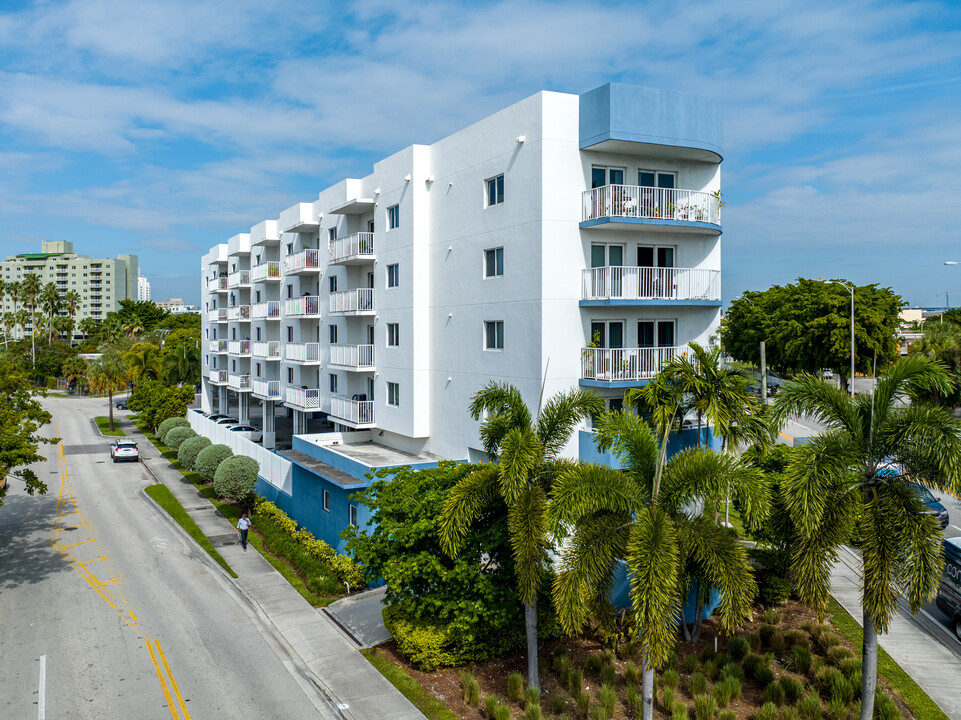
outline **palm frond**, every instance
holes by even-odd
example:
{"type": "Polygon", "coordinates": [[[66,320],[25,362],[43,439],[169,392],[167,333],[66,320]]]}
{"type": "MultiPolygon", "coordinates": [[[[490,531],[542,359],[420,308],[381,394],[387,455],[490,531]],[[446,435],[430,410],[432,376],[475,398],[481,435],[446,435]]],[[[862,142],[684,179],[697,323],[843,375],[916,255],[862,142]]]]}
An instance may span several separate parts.
{"type": "Polygon", "coordinates": [[[652,486],[659,450],[658,441],[654,432],[640,416],[630,411],[620,410],[602,414],[594,420],[594,436],[595,444],[601,452],[610,451],[649,493],[652,486]]]}
{"type": "Polygon", "coordinates": [[[866,500],[860,525],[862,537],[862,603],[864,611],[874,622],[879,633],[886,633],[891,617],[896,612],[898,596],[897,569],[901,554],[901,543],[903,539],[906,520],[892,482],[875,488],[872,496],[866,500]]]}
{"type": "Polygon", "coordinates": [[[498,456],[499,445],[504,436],[511,428],[518,427],[530,428],[532,424],[532,417],[529,409],[523,401],[520,391],[511,384],[491,381],[473,396],[469,408],[472,417],[477,420],[486,415],[481,426],[481,437],[488,455],[492,460],[498,456]]]}
{"type": "Polygon", "coordinates": [[[495,465],[485,465],[460,481],[452,488],[444,505],[440,519],[439,534],[442,550],[451,557],[455,555],[468,531],[470,525],[481,513],[497,497],[500,483],[499,468],[495,465]]]}
{"type": "Polygon", "coordinates": [[[509,505],[508,520],[508,529],[515,565],[520,600],[525,605],[533,605],[544,576],[547,551],[547,495],[541,487],[535,484],[525,485],[513,504],[509,505]]]}
{"type": "Polygon", "coordinates": [[[892,410],[876,434],[879,452],[891,457],[902,465],[905,472],[926,484],[956,493],[961,493],[961,420],[945,409],[922,401],[914,401],[909,406],[892,410]]]}
{"type": "Polygon", "coordinates": [[[891,408],[901,397],[917,398],[921,392],[934,392],[944,395],[949,394],[953,387],[950,374],[945,366],[935,358],[920,354],[911,354],[891,365],[877,381],[873,395],[877,408],[882,407],[891,408]]]}
{"type": "Polygon", "coordinates": [[[547,457],[552,457],[561,451],[578,423],[588,417],[602,413],[605,407],[604,400],[592,391],[575,390],[568,392],[555,394],[545,404],[536,421],[536,431],[547,457]]]}
{"type": "Polygon", "coordinates": [[[501,484],[501,492],[509,506],[514,504],[544,459],[543,448],[535,433],[529,428],[514,427],[506,433],[501,443],[499,463],[501,484]]]}
{"type": "Polygon", "coordinates": [[[612,512],[629,515],[637,512],[649,499],[629,475],[609,467],[590,464],[584,464],[572,468],[560,476],[555,484],[550,510],[552,525],[565,524],[571,525],[597,513],[612,512]]]}
{"type": "Polygon", "coordinates": [[[789,418],[801,415],[808,415],[832,429],[843,429],[849,432],[860,432],[859,418],[855,408],[848,395],[839,388],[827,384],[817,377],[807,374],[802,374],[796,379],[783,385],[777,395],[773,408],[773,419],[779,427],[789,418]]]}
{"type": "Polygon", "coordinates": [[[794,523],[801,529],[802,534],[809,535],[821,528],[832,486],[851,472],[852,468],[860,468],[863,459],[849,435],[839,431],[825,433],[796,448],[782,483],[786,506],[794,523]]]}

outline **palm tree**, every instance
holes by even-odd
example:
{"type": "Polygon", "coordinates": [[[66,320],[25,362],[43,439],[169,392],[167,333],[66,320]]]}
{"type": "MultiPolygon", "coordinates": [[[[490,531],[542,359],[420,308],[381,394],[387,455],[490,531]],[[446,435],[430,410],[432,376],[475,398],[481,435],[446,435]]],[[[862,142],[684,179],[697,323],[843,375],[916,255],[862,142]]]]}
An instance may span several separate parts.
{"type": "Polygon", "coordinates": [[[122,356],[127,365],[130,378],[135,383],[145,379],[159,379],[163,369],[158,348],[150,343],[138,343],[122,356]]]}
{"type": "Polygon", "coordinates": [[[201,373],[201,353],[193,341],[184,341],[179,347],[168,349],[163,358],[163,376],[168,383],[187,383],[195,384],[200,381],[201,373]]]}
{"type": "Polygon", "coordinates": [[[36,356],[35,346],[36,324],[36,309],[38,300],[41,290],[41,284],[38,276],[32,273],[26,275],[21,283],[21,294],[25,304],[29,307],[31,330],[31,352],[32,362],[35,366],[36,356]]]}
{"type": "Polygon", "coordinates": [[[75,325],[75,319],[77,311],[80,305],[81,299],[80,295],[75,291],[71,290],[64,295],[63,299],[69,320],[69,323],[67,327],[68,343],[73,344],[73,333],[75,325]]]}
{"type": "Polygon", "coordinates": [[[16,324],[16,315],[12,312],[7,311],[3,315],[3,321],[5,333],[4,338],[5,346],[8,347],[7,341],[9,337],[11,330],[16,324]]]}
{"type": "Polygon", "coordinates": [[[740,457],[699,447],[683,450],[668,460],[657,432],[631,411],[616,411],[595,419],[595,437],[599,450],[612,452],[625,470],[586,464],[572,467],[558,479],[551,505],[551,528],[571,528],[571,539],[562,552],[560,569],[555,578],[554,593],[561,625],[570,633],[579,630],[588,614],[610,612],[609,594],[617,561],[625,560],[630,576],[631,611],[638,628],[643,671],[643,718],[653,717],[653,671],[665,662],[676,641],[686,589],[694,579],[700,588],[717,587],[722,595],[717,615],[723,632],[732,632],[749,614],[756,587],[746,551],[731,532],[717,525],[710,516],[689,510],[696,503],[718,497],[729,485],[740,498],[749,523],[758,524],[768,510],[768,497],[763,475],[740,457]]]}
{"type": "Polygon", "coordinates": [[[40,303],[47,316],[47,328],[48,334],[47,341],[49,345],[53,342],[54,325],[54,319],[57,313],[60,309],[61,301],[60,295],[55,284],[49,281],[42,289],[39,296],[40,303]]]}
{"type": "MultiPolygon", "coordinates": [[[[3,309],[5,296],[6,296],[8,288],[8,283],[0,279],[0,311],[4,310],[3,309]]],[[[9,327],[6,327],[5,330],[4,340],[5,348],[8,348],[8,339],[7,335],[9,332],[9,327]]]]}
{"type": "Polygon", "coordinates": [[[97,331],[100,322],[91,316],[84,316],[79,323],[79,328],[84,337],[88,338],[97,331]]]}
{"type": "Polygon", "coordinates": [[[18,311],[18,303],[22,296],[21,283],[15,281],[7,284],[7,292],[13,304],[13,313],[15,318],[18,311]]]}
{"type": "Polygon", "coordinates": [[[485,451],[497,463],[484,466],[462,480],[451,492],[441,515],[440,536],[442,546],[449,555],[456,553],[471,523],[499,496],[508,507],[508,525],[517,578],[519,600],[524,605],[528,663],[528,685],[539,688],[537,652],[537,596],[547,572],[547,557],[551,542],[547,527],[547,504],[553,481],[570,463],[556,458],[580,421],[603,410],[603,400],[592,392],[577,390],[553,395],[534,417],[515,386],[504,383],[490,382],[473,396],[469,411],[476,421],[486,414],[479,431],[485,451]]]}
{"type": "Polygon", "coordinates": [[[111,431],[114,429],[114,425],[112,392],[122,388],[127,384],[129,375],[126,364],[117,352],[109,350],[89,365],[89,383],[92,390],[97,393],[108,392],[108,405],[111,431]]]}
{"type": "Polygon", "coordinates": [[[786,506],[797,533],[792,560],[792,576],[801,598],[823,616],[828,598],[830,568],[859,508],[862,514],[857,523],[863,542],[861,549],[863,569],[862,596],[863,626],[861,720],[872,719],[877,675],[877,634],[886,632],[903,591],[914,614],[935,594],[943,564],[941,537],[938,524],[926,511],[911,485],[918,482],[958,493],[961,489],[961,421],[945,409],[919,400],[922,393],[949,393],[952,384],[944,367],[932,358],[918,355],[901,359],[879,378],[872,394],[854,397],[807,374],[781,388],[774,408],[778,420],[805,413],[827,427],[822,434],[796,449],[783,483],[786,506]]]}
{"type": "Polygon", "coordinates": [[[63,377],[69,382],[75,382],[77,391],[82,394],[83,387],[88,378],[89,368],[88,364],[85,359],[79,356],[73,356],[64,361],[62,369],[63,377]]]}

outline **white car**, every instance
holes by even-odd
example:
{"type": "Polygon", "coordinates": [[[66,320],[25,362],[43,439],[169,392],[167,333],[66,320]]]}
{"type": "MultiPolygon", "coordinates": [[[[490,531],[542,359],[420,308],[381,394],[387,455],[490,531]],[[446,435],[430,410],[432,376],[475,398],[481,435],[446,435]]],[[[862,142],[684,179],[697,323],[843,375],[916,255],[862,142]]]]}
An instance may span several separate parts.
{"type": "Polygon", "coordinates": [[[122,461],[139,461],[139,450],[136,442],[128,439],[118,439],[113,442],[110,447],[110,454],[114,463],[122,461]]]}
{"type": "Polygon", "coordinates": [[[240,421],[236,418],[231,417],[227,416],[222,416],[214,422],[218,425],[229,425],[240,424],[240,421]]]}
{"type": "Polygon", "coordinates": [[[227,425],[227,429],[231,431],[239,434],[254,442],[259,442],[262,440],[263,434],[261,430],[254,426],[246,424],[232,424],[227,425]]]}

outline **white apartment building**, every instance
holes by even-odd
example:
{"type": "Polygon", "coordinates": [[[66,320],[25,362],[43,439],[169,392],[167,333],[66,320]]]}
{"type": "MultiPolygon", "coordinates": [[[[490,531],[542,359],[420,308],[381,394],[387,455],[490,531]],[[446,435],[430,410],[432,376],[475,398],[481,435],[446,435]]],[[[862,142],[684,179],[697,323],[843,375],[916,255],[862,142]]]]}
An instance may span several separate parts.
{"type": "MultiPolygon", "coordinates": [[[[720,324],[720,196],[721,124],[718,106],[701,96],[611,83],[581,95],[541,92],[430,145],[413,145],[378,162],[367,177],[344,180],[320,192],[314,202],[300,203],[212,248],[201,262],[205,369],[203,406],[247,415],[251,395],[264,404],[265,447],[272,447],[274,409],[281,403],[293,412],[294,452],[285,452],[296,472],[311,473],[324,485],[322,506],[328,513],[332,487],[347,492],[367,466],[484,458],[478,428],[467,409],[472,396],[491,379],[516,385],[532,408],[557,391],[589,386],[617,407],[626,389],[643,385],[691,340],[706,344],[720,324]],[[326,413],[336,432],[306,435],[308,417],[326,413]]],[[[566,449],[571,456],[599,460],[586,426],[566,449]]],[[[263,479],[287,495],[299,491],[288,481],[263,479]]],[[[350,505],[341,520],[355,522],[359,511],[350,505]]]]}
{"type": "Polygon", "coordinates": [[[151,301],[151,285],[148,279],[140,274],[137,279],[137,298],[138,302],[151,301]]]}
{"type": "MultiPolygon", "coordinates": [[[[37,275],[42,285],[54,283],[61,296],[72,290],[81,297],[75,318],[76,326],[85,316],[103,320],[108,313],[119,309],[121,300],[135,298],[137,290],[138,260],[137,255],[121,254],[115,259],[93,259],[88,256],[75,253],[71,241],[41,241],[41,253],[26,253],[8,257],[0,263],[0,279],[7,283],[21,282],[28,274],[37,275]]],[[[23,308],[23,298],[14,299],[7,290],[0,305],[3,313],[23,308]]],[[[21,328],[17,327],[11,329],[16,336],[21,335],[21,328]]],[[[30,332],[29,323],[23,331],[30,332]]]]}

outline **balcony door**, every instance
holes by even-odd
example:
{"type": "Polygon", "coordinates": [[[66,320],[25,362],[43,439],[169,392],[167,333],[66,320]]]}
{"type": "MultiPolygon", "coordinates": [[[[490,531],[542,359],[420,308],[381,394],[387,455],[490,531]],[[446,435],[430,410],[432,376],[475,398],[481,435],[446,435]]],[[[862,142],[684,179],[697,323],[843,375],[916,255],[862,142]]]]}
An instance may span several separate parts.
{"type": "Polygon", "coordinates": [[[592,189],[594,189],[608,185],[624,185],[625,169],[600,166],[594,166],[592,169],[591,183],[592,181],[592,189]]]}
{"type": "Polygon", "coordinates": [[[638,348],[666,348],[675,346],[675,320],[665,320],[663,321],[638,321],[638,348]]]}
{"type": "MultiPolygon", "coordinates": [[[[595,270],[599,268],[621,268],[624,264],[624,245],[591,244],[591,268],[595,270]]],[[[592,272],[594,285],[593,291],[593,297],[622,297],[622,272],[617,269],[612,269],[605,272],[592,272]]]]}
{"type": "Polygon", "coordinates": [[[621,321],[593,321],[591,324],[591,342],[596,343],[597,347],[601,348],[618,349],[623,348],[624,323],[621,321]]]}
{"type": "Polygon", "coordinates": [[[676,295],[673,269],[675,265],[675,247],[637,246],[637,264],[639,268],[639,297],[646,298],[674,298],[676,295]]]}
{"type": "Polygon", "coordinates": [[[676,187],[676,174],[669,172],[662,172],[650,170],[638,170],[638,185],[642,188],[640,194],[642,217],[653,217],[662,215],[666,210],[668,204],[674,205],[674,195],[673,191],[676,187]]]}

